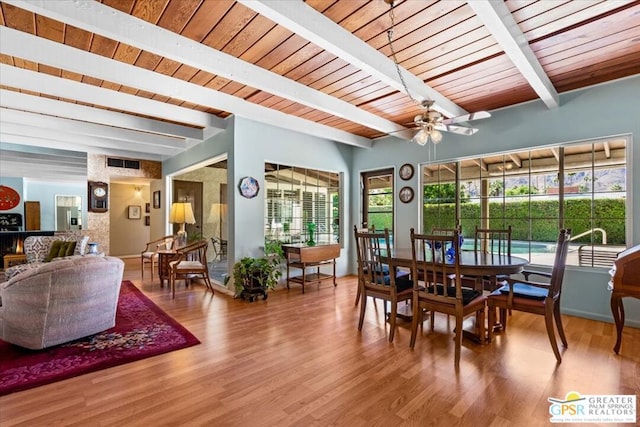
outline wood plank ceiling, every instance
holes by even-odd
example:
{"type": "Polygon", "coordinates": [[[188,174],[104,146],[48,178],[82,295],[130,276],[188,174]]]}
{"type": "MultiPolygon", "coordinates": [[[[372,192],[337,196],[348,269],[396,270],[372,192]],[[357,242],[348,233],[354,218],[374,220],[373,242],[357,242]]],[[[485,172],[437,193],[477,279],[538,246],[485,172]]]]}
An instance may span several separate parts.
{"type": "MultiPolygon", "coordinates": [[[[500,108],[540,98],[550,108],[556,107],[558,93],[640,73],[640,1],[509,0],[503,3],[485,0],[395,1],[392,10],[385,0],[257,0],[123,0],[33,1],[9,0],[0,2],[0,137],[2,153],[20,145],[95,153],[162,161],[195,145],[225,128],[225,118],[233,114],[324,137],[355,146],[369,147],[374,139],[392,133],[409,139],[413,134],[405,127],[421,109],[405,90],[392,59],[388,36],[393,11],[393,47],[411,97],[417,100],[434,99],[439,110],[449,117],[470,112],[500,108]]],[[[5,176],[11,163],[3,154],[0,173],[5,176]]]]}

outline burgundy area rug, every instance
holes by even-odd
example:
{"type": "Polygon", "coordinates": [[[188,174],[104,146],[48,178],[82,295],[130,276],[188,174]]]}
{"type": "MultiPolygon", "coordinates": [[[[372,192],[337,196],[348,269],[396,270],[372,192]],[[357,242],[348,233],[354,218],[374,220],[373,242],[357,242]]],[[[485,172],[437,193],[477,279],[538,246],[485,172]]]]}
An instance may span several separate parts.
{"type": "Polygon", "coordinates": [[[116,326],[101,333],[68,343],[37,351],[25,349],[0,340],[0,396],[69,378],[91,372],[119,365],[198,344],[201,342],[176,321],[158,307],[129,281],[123,281],[121,288],[116,318],[116,326]]]}

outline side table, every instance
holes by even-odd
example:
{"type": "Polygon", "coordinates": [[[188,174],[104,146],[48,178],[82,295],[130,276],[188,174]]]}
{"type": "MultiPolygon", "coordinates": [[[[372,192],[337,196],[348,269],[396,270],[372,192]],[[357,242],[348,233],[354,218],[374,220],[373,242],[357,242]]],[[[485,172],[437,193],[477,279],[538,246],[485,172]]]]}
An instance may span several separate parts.
{"type": "Polygon", "coordinates": [[[160,279],[160,284],[162,288],[164,285],[164,281],[169,281],[169,263],[176,255],[178,251],[170,249],[168,250],[157,250],[158,258],[158,275],[160,279]]]}
{"type": "Polygon", "coordinates": [[[4,270],[6,270],[10,267],[17,265],[26,263],[26,255],[24,254],[6,254],[3,256],[4,264],[4,270]]]}

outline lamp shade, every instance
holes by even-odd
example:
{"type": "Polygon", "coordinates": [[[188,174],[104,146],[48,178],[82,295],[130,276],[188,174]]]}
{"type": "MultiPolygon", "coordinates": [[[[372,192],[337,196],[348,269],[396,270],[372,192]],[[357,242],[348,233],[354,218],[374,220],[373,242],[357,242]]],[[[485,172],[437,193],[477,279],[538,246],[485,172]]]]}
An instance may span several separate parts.
{"type": "Polygon", "coordinates": [[[172,204],[169,220],[170,223],[184,224],[185,223],[192,224],[196,223],[191,203],[185,202],[177,202],[172,204]]]}

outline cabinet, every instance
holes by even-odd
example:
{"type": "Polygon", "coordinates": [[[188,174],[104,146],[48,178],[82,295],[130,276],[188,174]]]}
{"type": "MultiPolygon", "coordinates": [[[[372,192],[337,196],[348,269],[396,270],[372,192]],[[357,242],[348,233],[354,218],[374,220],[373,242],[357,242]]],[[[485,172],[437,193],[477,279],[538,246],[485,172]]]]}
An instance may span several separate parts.
{"type": "Polygon", "coordinates": [[[40,201],[25,201],[24,204],[25,230],[26,231],[36,231],[41,229],[41,222],[40,201]]]}
{"type": "Polygon", "coordinates": [[[625,316],[623,302],[623,298],[627,297],[640,298],[640,244],[620,253],[609,273],[612,278],[608,285],[611,295],[610,302],[612,313],[616,327],[617,338],[614,348],[614,352],[618,355],[621,345],[622,337],[622,333],[625,321],[625,316]]]}

